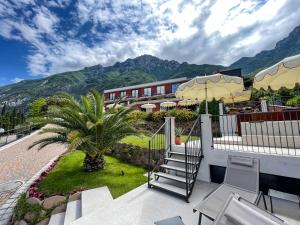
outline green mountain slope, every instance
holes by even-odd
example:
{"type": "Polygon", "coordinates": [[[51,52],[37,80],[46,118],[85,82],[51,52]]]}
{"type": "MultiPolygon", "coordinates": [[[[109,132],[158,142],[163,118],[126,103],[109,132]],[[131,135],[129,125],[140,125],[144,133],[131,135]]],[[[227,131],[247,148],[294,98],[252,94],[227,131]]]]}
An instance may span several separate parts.
{"type": "Polygon", "coordinates": [[[242,73],[246,75],[252,75],[258,72],[263,69],[268,67],[278,62],[286,57],[298,54],[300,54],[300,26],[298,26],[285,38],[277,43],[274,49],[266,51],[263,51],[253,57],[244,57],[233,63],[230,67],[233,68],[242,68],[242,73]]]}
{"type": "Polygon", "coordinates": [[[185,76],[191,77],[199,75],[209,74],[216,70],[226,69],[226,67],[219,65],[199,65],[184,63],[181,64],[173,60],[162,60],[156,57],[148,55],[144,55],[133,59],[127,59],[126,61],[117,63],[112,66],[104,67],[100,65],[85,68],[82,70],[62,73],[53,75],[42,79],[22,81],[18,83],[0,87],[0,105],[6,103],[13,106],[16,105],[25,105],[32,100],[41,97],[48,97],[58,92],[65,91],[77,97],[82,94],[84,94],[90,89],[94,88],[101,91],[107,89],[150,82],[167,79],[185,76]]]}

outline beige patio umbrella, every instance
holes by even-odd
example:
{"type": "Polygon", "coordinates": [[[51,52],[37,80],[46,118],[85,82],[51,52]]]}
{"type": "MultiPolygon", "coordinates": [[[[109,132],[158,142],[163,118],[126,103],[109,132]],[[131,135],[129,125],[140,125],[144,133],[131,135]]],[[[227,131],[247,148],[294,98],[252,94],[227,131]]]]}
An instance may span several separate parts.
{"type": "Polygon", "coordinates": [[[224,98],[222,99],[224,103],[236,103],[240,102],[249,101],[251,97],[251,90],[247,90],[247,91],[238,92],[234,94],[229,98],[224,98]]]}
{"type": "Polygon", "coordinates": [[[180,85],[177,90],[175,94],[177,98],[184,99],[189,99],[203,101],[201,100],[206,100],[206,113],[208,113],[208,102],[214,99],[219,100],[223,98],[230,98],[235,93],[243,91],[244,87],[243,78],[239,77],[224,75],[219,73],[207,76],[198,76],[187,82],[180,85]]]}
{"type": "Polygon", "coordinates": [[[141,108],[148,109],[152,109],[157,107],[155,106],[157,105],[148,103],[146,104],[141,105],[141,108]]]}
{"type": "Polygon", "coordinates": [[[176,103],[171,101],[168,101],[160,103],[160,107],[167,108],[171,108],[176,106],[176,103]]]}
{"type": "Polygon", "coordinates": [[[186,100],[182,100],[178,102],[178,105],[181,106],[190,106],[199,104],[199,101],[195,100],[187,99],[186,100]]]}
{"type": "Polygon", "coordinates": [[[257,89],[261,89],[261,88],[266,90],[270,87],[273,90],[277,90],[281,88],[281,87],[285,87],[289,89],[291,89],[295,87],[296,83],[300,83],[300,55],[296,55],[294,56],[288,57],[279,62],[272,66],[266,69],[261,71],[255,75],[254,80],[253,87],[257,89]]]}
{"type": "Polygon", "coordinates": [[[152,112],[152,109],[156,108],[156,105],[154,104],[147,103],[142,105],[141,104],[141,108],[146,109],[146,112],[152,112]]]}
{"type": "Polygon", "coordinates": [[[116,109],[117,108],[124,107],[122,105],[118,104],[109,104],[105,107],[109,109],[110,109],[114,107],[114,105],[116,109]]]}

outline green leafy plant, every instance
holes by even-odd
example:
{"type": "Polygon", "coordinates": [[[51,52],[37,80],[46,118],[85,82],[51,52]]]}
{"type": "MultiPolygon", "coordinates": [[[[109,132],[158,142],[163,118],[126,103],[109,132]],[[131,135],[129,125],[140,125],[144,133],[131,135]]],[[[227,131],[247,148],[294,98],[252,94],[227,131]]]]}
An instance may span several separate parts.
{"type": "Polygon", "coordinates": [[[73,97],[65,93],[62,93],[55,96],[53,106],[47,111],[47,122],[49,126],[43,129],[41,133],[50,133],[55,134],[39,140],[29,147],[30,148],[37,145],[41,148],[53,143],[68,143],[68,150],[71,151],[79,150],[85,152],[85,157],[83,166],[86,171],[91,171],[103,169],[105,164],[104,156],[105,152],[111,148],[123,138],[129,135],[134,135],[143,133],[134,128],[135,120],[129,116],[133,109],[123,108],[118,109],[114,107],[106,112],[104,110],[104,96],[95,90],[91,90],[86,96],[82,96],[80,101],[75,100],[73,97]]]}
{"type": "Polygon", "coordinates": [[[286,104],[289,106],[291,106],[295,107],[300,105],[300,95],[299,95],[297,96],[296,96],[288,100],[286,104]]]}
{"type": "Polygon", "coordinates": [[[182,133],[183,135],[184,129],[179,127],[175,129],[175,134],[177,137],[181,137],[182,133]]]}
{"type": "Polygon", "coordinates": [[[164,111],[154,112],[151,117],[152,121],[156,122],[160,122],[165,120],[165,117],[175,117],[175,120],[178,122],[186,122],[195,120],[197,118],[197,114],[195,112],[185,109],[175,109],[168,111],[164,111]]]}

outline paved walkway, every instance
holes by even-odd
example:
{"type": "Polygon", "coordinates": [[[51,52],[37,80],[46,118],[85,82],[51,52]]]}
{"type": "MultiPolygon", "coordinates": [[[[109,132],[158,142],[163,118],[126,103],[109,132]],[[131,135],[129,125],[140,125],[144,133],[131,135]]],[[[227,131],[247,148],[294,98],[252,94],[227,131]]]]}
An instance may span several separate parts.
{"type": "Polygon", "coordinates": [[[51,134],[43,134],[41,135],[36,132],[31,135],[17,141],[17,142],[9,144],[8,146],[4,146],[0,148],[0,184],[6,182],[14,180],[20,180],[25,181],[29,179],[39,171],[53,158],[61,154],[65,151],[65,146],[60,144],[53,144],[46,147],[40,150],[35,147],[29,150],[28,151],[28,147],[34,142],[45,136],[49,136],[51,134]]]}

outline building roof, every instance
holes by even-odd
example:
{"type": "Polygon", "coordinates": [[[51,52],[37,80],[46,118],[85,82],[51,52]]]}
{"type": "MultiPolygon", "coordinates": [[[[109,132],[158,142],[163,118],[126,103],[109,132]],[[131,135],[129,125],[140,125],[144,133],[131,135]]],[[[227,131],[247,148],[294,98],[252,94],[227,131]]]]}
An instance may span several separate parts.
{"type": "Polygon", "coordinates": [[[187,81],[189,79],[186,77],[182,77],[180,78],[172,79],[160,81],[153,82],[130,86],[117,88],[113,89],[104,90],[104,93],[109,93],[118,91],[122,91],[134,89],[149,87],[154,86],[166,84],[170,83],[174,83],[183,81],[187,81]]]}

